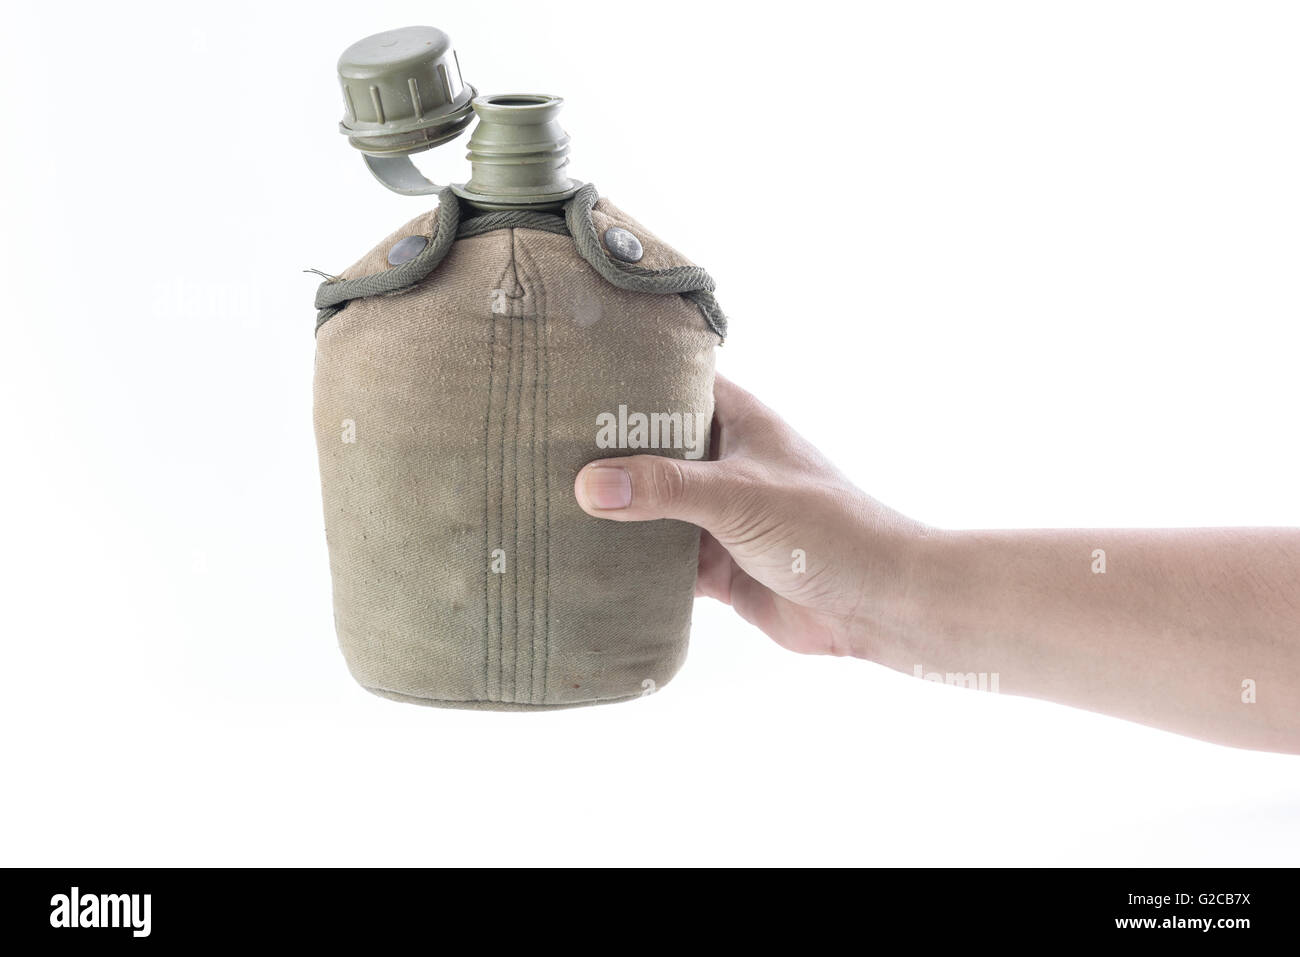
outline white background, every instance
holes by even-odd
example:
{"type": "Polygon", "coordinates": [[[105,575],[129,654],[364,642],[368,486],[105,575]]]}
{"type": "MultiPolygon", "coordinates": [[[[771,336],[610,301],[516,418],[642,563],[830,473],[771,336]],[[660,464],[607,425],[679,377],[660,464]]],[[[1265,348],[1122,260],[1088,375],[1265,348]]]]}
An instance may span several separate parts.
{"type": "MultiPolygon", "coordinates": [[[[917,519],[944,527],[1298,524],[1300,224],[1300,11],[1288,3],[933,3],[352,3],[22,4],[7,9],[3,85],[3,297],[0,604],[0,863],[36,865],[750,863],[975,864],[1297,864],[1300,850],[1300,758],[1229,750],[1060,706],[938,687],[864,663],[789,655],[716,603],[698,602],[689,663],[669,688],[633,704],[544,714],[459,713],[391,704],[355,686],[336,647],[310,412],[315,278],[302,269],[340,270],[428,204],[384,192],[340,134],[335,58],[353,39],[391,27],[430,22],[452,33],[467,80],[483,91],[563,94],[574,171],[714,274],[733,327],[719,367],[783,414],[872,495],[917,519]]],[[[421,158],[433,178],[464,179],[463,142],[421,158]]]]}

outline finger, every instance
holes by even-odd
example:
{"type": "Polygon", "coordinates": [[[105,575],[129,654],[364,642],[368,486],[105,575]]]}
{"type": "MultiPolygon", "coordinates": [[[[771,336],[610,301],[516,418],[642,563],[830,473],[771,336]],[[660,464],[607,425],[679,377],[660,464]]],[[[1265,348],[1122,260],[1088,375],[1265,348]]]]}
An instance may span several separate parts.
{"type": "Polygon", "coordinates": [[[766,411],[759,401],[750,393],[720,374],[715,374],[714,387],[714,420],[724,428],[736,428],[745,417],[759,411],[766,411]]]}
{"type": "Polygon", "coordinates": [[[835,645],[808,622],[806,611],[788,599],[775,593],[738,567],[731,581],[731,606],[743,619],[756,627],[786,649],[804,654],[825,653],[835,645]]]}
{"type": "Polygon", "coordinates": [[[734,507],[737,492],[744,481],[737,470],[724,463],[684,460],[652,455],[638,455],[596,461],[584,467],[575,479],[575,495],[580,506],[591,516],[621,521],[643,521],[667,518],[690,522],[716,534],[734,507]]]}
{"type": "Polygon", "coordinates": [[[730,604],[731,600],[731,582],[734,564],[729,552],[708,532],[702,531],[700,537],[696,592],[699,596],[712,598],[730,604]]]}
{"type": "Polygon", "coordinates": [[[761,447],[773,433],[786,428],[780,417],[750,393],[721,375],[715,375],[714,391],[713,444],[711,452],[713,458],[721,459],[747,447],[761,447]]]}

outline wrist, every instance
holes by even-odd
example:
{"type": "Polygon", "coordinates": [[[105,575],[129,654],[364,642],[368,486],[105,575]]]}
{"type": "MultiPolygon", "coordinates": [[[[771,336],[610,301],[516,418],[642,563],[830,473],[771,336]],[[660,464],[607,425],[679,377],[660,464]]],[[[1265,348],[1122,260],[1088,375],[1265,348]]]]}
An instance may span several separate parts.
{"type": "Polygon", "coordinates": [[[861,640],[855,645],[855,655],[911,674],[918,664],[925,667],[929,661],[946,660],[952,633],[952,623],[962,620],[961,604],[962,582],[966,577],[962,570],[962,533],[911,523],[896,543],[897,582],[892,596],[884,605],[878,620],[860,629],[861,640]]]}

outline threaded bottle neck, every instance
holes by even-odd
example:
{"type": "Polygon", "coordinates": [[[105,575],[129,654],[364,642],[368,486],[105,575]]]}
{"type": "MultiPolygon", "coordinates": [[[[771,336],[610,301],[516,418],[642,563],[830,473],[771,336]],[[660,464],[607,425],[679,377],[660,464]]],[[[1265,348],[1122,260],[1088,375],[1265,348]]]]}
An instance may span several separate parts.
{"type": "Polygon", "coordinates": [[[467,157],[472,165],[472,178],[462,187],[453,187],[457,194],[475,206],[488,209],[555,208],[572,195],[580,185],[565,175],[569,151],[569,137],[559,124],[558,115],[564,100],[554,96],[529,94],[507,94],[477,97],[472,104],[478,123],[469,140],[467,157]]]}

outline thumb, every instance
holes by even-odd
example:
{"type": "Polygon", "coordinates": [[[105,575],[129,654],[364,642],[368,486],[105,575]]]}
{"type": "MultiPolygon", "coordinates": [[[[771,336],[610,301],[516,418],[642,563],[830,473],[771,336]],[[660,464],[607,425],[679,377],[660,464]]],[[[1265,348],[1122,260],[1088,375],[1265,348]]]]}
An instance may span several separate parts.
{"type": "Polygon", "coordinates": [[[715,462],[702,462],[651,455],[638,455],[596,461],[584,466],[575,479],[575,494],[580,506],[591,516],[621,521],[642,521],[666,518],[686,521],[712,531],[719,526],[734,497],[728,492],[732,483],[727,469],[715,462]]]}

